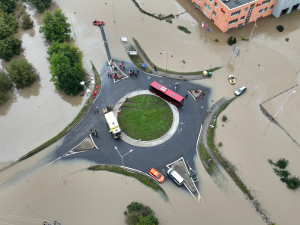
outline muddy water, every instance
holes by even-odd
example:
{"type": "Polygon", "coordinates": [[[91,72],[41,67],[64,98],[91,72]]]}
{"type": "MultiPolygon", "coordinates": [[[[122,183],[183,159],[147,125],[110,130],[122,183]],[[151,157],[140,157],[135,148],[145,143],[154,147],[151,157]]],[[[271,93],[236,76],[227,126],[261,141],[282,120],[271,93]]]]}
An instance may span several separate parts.
{"type": "MultiPolygon", "coordinates": [[[[0,161],[7,161],[14,160],[51,138],[61,131],[66,125],[70,123],[79,111],[83,104],[86,98],[67,96],[62,93],[55,90],[53,83],[49,81],[51,77],[48,69],[49,65],[46,59],[46,46],[44,40],[39,32],[39,27],[36,19],[33,17],[35,24],[34,29],[27,32],[21,32],[19,35],[23,42],[24,54],[28,61],[34,65],[40,76],[40,80],[29,87],[22,90],[15,90],[8,102],[0,107],[0,161]]],[[[88,59],[85,59],[85,66],[90,74],[91,73],[90,66],[88,59]]],[[[32,16],[34,11],[29,11],[32,16]]]]}
{"type": "MultiPolygon", "coordinates": [[[[229,35],[250,37],[253,23],[224,35],[208,21],[205,16],[194,11],[189,14],[181,15],[171,24],[154,19],[140,13],[130,0],[109,1],[107,5],[104,1],[89,0],[89,4],[82,1],[67,1],[57,0],[56,2],[64,11],[72,23],[73,36],[80,48],[84,51],[86,64],[90,57],[98,68],[106,61],[99,29],[91,25],[91,21],[97,19],[106,21],[105,29],[113,58],[128,59],[120,40],[120,36],[134,37],[138,40],[153,62],[162,68],[166,67],[166,56],[159,53],[167,50],[173,55],[168,62],[168,69],[181,71],[200,70],[214,66],[224,66],[221,70],[215,72],[212,78],[199,82],[213,88],[211,99],[215,101],[224,96],[233,97],[233,92],[238,86],[245,85],[249,88],[247,93],[236,100],[224,113],[229,118],[228,122],[218,127],[216,140],[223,143],[222,152],[238,169],[238,173],[253,192],[271,219],[279,224],[297,224],[300,220],[297,211],[300,200],[297,192],[288,191],[275,174],[267,161],[268,157],[274,160],[284,156],[290,160],[289,171],[296,175],[300,169],[297,160],[299,156],[299,149],[282,131],[272,124],[264,135],[264,130],[269,122],[259,110],[259,103],[296,84],[295,74],[299,68],[300,34],[299,13],[293,12],[278,19],[271,16],[258,22],[250,42],[238,42],[241,52],[240,58],[234,58],[231,52],[231,47],[225,43],[229,35]],[[237,76],[237,84],[232,87],[227,80],[227,76],[232,73],[237,76]],[[178,25],[186,26],[193,34],[188,35],[177,29],[178,25]],[[198,25],[202,20],[213,30],[208,33],[198,25]],[[274,29],[278,23],[283,24],[286,29],[284,33],[279,33],[274,29]],[[290,38],[289,42],[283,41],[286,36],[290,38]],[[284,196],[279,203],[278,196],[284,196]],[[263,66],[264,71],[257,65],[263,66]],[[216,44],[215,39],[221,41],[216,44]],[[186,64],[181,63],[185,60],[186,64]]],[[[164,186],[170,198],[170,203],[166,203],[156,194],[131,179],[105,173],[72,172],[87,166],[88,162],[70,164],[70,165],[61,164],[39,171],[29,176],[29,182],[25,179],[1,192],[1,201],[6,202],[5,207],[1,204],[1,211],[28,217],[56,219],[69,224],[83,224],[88,220],[90,225],[102,222],[108,224],[122,224],[124,219],[122,214],[127,204],[133,200],[141,201],[153,208],[162,224],[200,224],[246,224],[263,224],[262,220],[240,192],[229,182],[220,190],[199,164],[200,187],[203,203],[196,203],[187,193],[179,192],[173,183],[165,183],[164,186]],[[66,178],[66,185],[59,179],[61,172],[66,178]],[[77,212],[88,212],[90,213],[74,215],[74,207],[77,212]]],[[[177,14],[185,11],[178,3],[172,0],[139,1],[149,11],[166,14],[177,14]]],[[[185,7],[189,1],[180,1],[185,7]]],[[[291,99],[296,105],[297,98],[291,99]]],[[[290,111],[282,110],[282,115],[290,111]]]]}
{"type": "MultiPolygon", "coordinates": [[[[208,224],[243,224],[246,218],[252,224],[264,224],[251,208],[241,195],[232,195],[231,198],[225,197],[208,178],[208,183],[201,185],[204,196],[203,200],[199,203],[195,200],[186,192],[179,191],[175,184],[170,182],[164,183],[163,187],[169,196],[170,202],[166,201],[157,193],[146,187],[134,179],[111,173],[105,172],[93,172],[85,170],[89,163],[85,161],[76,161],[69,163],[57,163],[51,166],[46,167],[36,172],[31,172],[21,176],[10,185],[6,184],[3,190],[3,184],[0,189],[0,197],[2,204],[0,206],[1,213],[35,219],[41,222],[45,220],[49,222],[56,220],[64,224],[72,224],[76,225],[89,224],[124,224],[124,212],[128,204],[133,201],[138,201],[148,205],[154,210],[161,224],[180,224],[187,223],[192,225],[201,223],[208,224]],[[236,216],[236,210],[240,210],[240,215],[236,216]]],[[[1,222],[5,223],[25,225],[30,224],[26,220],[20,221],[1,216],[1,222]]]]}

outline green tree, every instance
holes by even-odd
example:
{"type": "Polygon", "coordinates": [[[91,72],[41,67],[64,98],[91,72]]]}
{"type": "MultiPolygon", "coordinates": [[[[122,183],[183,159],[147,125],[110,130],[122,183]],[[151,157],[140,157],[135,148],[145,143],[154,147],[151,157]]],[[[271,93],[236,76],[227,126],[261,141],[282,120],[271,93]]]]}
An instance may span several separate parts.
{"type": "Polygon", "coordinates": [[[281,169],[285,169],[289,162],[287,162],[289,161],[284,158],[280,158],[276,163],[275,165],[281,169]]]}
{"type": "Polygon", "coordinates": [[[12,33],[16,33],[18,29],[18,21],[17,23],[15,16],[14,18],[13,14],[9,14],[4,12],[5,11],[0,10],[0,19],[2,20],[0,25],[0,29],[2,30],[2,26],[4,26],[4,25],[9,27],[10,28],[12,33]]]}
{"type": "Polygon", "coordinates": [[[70,28],[70,24],[67,22],[67,18],[60,9],[56,9],[52,15],[49,11],[46,11],[43,21],[45,25],[40,27],[40,32],[43,33],[46,40],[51,41],[61,42],[67,41],[70,37],[69,33],[71,32],[70,28]]]}
{"type": "Polygon", "coordinates": [[[145,217],[140,217],[138,223],[137,221],[136,225],[158,225],[158,219],[156,217],[155,218],[153,214],[151,214],[145,217]]]}
{"type": "Polygon", "coordinates": [[[4,20],[3,18],[0,18],[0,40],[2,40],[12,35],[14,32],[4,20]]]}
{"type": "Polygon", "coordinates": [[[22,27],[25,31],[26,30],[33,28],[33,24],[34,24],[31,18],[30,19],[30,15],[26,13],[24,13],[22,17],[22,27]]]}
{"type": "Polygon", "coordinates": [[[18,59],[20,60],[13,60],[10,62],[10,66],[7,69],[8,72],[11,79],[16,85],[17,89],[22,88],[29,86],[39,79],[39,76],[36,71],[32,64],[30,64],[27,60],[23,59],[18,59]]]}
{"type": "Polygon", "coordinates": [[[0,70],[0,91],[2,92],[6,92],[11,90],[13,86],[13,85],[8,75],[4,70],[0,70]]]}
{"type": "Polygon", "coordinates": [[[67,95],[73,94],[71,95],[76,95],[83,90],[83,86],[79,84],[85,78],[85,74],[82,65],[82,54],[78,48],[73,45],[66,43],[59,43],[55,42],[49,47],[48,52],[48,56],[49,54],[48,60],[50,64],[50,71],[52,75],[51,81],[53,81],[56,88],[64,91],[67,95]]]}
{"type": "Polygon", "coordinates": [[[158,220],[154,215],[154,213],[149,207],[137,202],[133,202],[127,206],[127,211],[124,212],[125,216],[126,214],[126,218],[125,220],[128,225],[157,225],[159,224],[158,220]]]}
{"type": "Polygon", "coordinates": [[[0,59],[4,59],[5,61],[9,61],[14,55],[18,55],[20,54],[22,50],[21,45],[22,47],[22,41],[12,36],[10,36],[5,39],[1,40],[0,41],[0,59]]]}
{"type": "Polygon", "coordinates": [[[14,10],[16,6],[16,0],[0,0],[0,10],[1,8],[4,12],[9,13],[13,13],[14,10]]]}
{"type": "Polygon", "coordinates": [[[51,4],[52,0],[22,0],[25,2],[35,7],[38,11],[40,13],[44,12],[45,10],[51,6],[51,4]]]}

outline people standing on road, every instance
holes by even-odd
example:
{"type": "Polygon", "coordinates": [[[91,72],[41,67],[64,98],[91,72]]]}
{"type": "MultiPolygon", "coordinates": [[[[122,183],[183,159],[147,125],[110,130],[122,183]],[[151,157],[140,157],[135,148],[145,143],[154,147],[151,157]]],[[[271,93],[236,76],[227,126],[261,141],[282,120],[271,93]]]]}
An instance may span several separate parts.
{"type": "Polygon", "coordinates": [[[124,65],[124,60],[122,60],[122,65],[124,65]]]}
{"type": "Polygon", "coordinates": [[[185,98],[187,99],[188,98],[188,94],[186,94],[185,98]]]}
{"type": "Polygon", "coordinates": [[[94,135],[93,129],[91,129],[91,132],[90,130],[91,135],[94,135]]]}
{"type": "Polygon", "coordinates": [[[96,138],[98,134],[97,133],[97,132],[95,128],[94,133],[94,134],[96,138]]]}
{"type": "Polygon", "coordinates": [[[93,110],[94,114],[96,114],[96,109],[93,110]]]}
{"type": "Polygon", "coordinates": [[[96,108],[96,112],[99,113],[99,110],[97,105],[96,108]]]}
{"type": "Polygon", "coordinates": [[[137,70],[137,75],[139,75],[139,70],[137,70]]]}
{"type": "Polygon", "coordinates": [[[125,72],[125,66],[123,64],[123,69],[125,72]]]}

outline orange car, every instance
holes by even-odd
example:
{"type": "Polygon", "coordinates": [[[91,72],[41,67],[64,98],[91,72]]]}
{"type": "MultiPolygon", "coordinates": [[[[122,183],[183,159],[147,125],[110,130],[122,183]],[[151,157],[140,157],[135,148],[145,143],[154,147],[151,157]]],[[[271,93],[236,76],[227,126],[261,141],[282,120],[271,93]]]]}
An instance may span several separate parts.
{"type": "Polygon", "coordinates": [[[157,170],[153,168],[151,168],[148,172],[149,174],[159,182],[162,183],[164,180],[164,176],[159,172],[157,170]]]}

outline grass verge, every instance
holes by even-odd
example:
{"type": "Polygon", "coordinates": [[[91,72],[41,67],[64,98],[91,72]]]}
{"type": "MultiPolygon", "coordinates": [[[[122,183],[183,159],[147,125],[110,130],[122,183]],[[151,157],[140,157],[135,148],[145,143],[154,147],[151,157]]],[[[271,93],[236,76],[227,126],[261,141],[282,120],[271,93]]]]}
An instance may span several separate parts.
{"type": "Polygon", "coordinates": [[[122,168],[117,166],[107,165],[96,165],[88,168],[90,170],[97,171],[102,170],[116,173],[131,177],[135,178],[136,179],[145,185],[162,194],[165,199],[168,200],[168,197],[165,191],[153,180],[141,174],[134,172],[127,171],[122,168]]]}
{"type": "MultiPolygon", "coordinates": [[[[172,71],[160,68],[155,65],[149,58],[145,52],[142,48],[141,46],[135,38],[133,38],[133,40],[135,44],[139,49],[145,58],[151,66],[152,68],[156,68],[159,71],[165,72],[173,74],[186,75],[196,75],[203,74],[203,71],[187,72],[180,72],[172,71]]],[[[215,67],[213,68],[205,70],[208,72],[212,72],[217,70],[221,68],[222,67],[215,67]]]]}
{"type": "Polygon", "coordinates": [[[142,67],[142,63],[144,63],[144,62],[140,56],[138,55],[129,55],[128,53],[129,57],[134,64],[140,69],[147,73],[153,74],[152,73],[152,72],[147,66],[144,68],[142,67]]]}
{"type": "MultiPolygon", "coordinates": [[[[235,172],[235,167],[229,161],[222,157],[222,156],[215,144],[215,132],[217,125],[217,119],[212,123],[213,127],[208,130],[207,141],[207,143],[209,147],[213,152],[218,159],[221,164],[232,178],[239,188],[245,193],[249,200],[253,200],[254,199],[250,192],[250,191],[235,172]]],[[[228,101],[220,107],[218,111],[217,110],[216,118],[218,117],[223,110],[225,110],[230,103],[236,99],[232,97],[232,99],[228,101]]]]}
{"type": "MultiPolygon", "coordinates": [[[[85,104],[81,110],[72,122],[66,127],[58,134],[54,137],[36,148],[29,152],[23,156],[19,158],[19,162],[20,161],[24,160],[32,156],[49,146],[54,143],[60,139],[72,129],[80,120],[85,114],[94,100],[92,96],[92,94],[87,100],[85,104]]],[[[101,85],[101,83],[100,76],[95,67],[93,63],[91,61],[92,67],[92,69],[95,75],[95,84],[99,84],[100,87],[101,85]]],[[[94,89],[95,90],[96,90],[95,86],[94,89]]]]}
{"type": "Polygon", "coordinates": [[[217,167],[214,161],[210,159],[212,158],[211,157],[207,151],[203,144],[199,144],[198,149],[200,157],[201,160],[204,161],[205,165],[208,165],[206,166],[208,167],[204,166],[206,170],[210,175],[214,175],[216,171],[217,167]]]}
{"type": "Polygon", "coordinates": [[[145,141],[154,140],[164,135],[171,127],[173,120],[172,110],[165,101],[155,96],[149,95],[139,95],[128,99],[123,103],[121,112],[118,116],[118,120],[120,125],[125,134],[134,139],[139,140],[145,141]]]}

